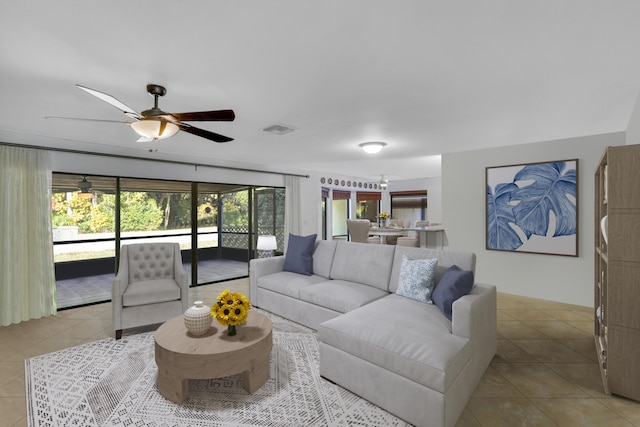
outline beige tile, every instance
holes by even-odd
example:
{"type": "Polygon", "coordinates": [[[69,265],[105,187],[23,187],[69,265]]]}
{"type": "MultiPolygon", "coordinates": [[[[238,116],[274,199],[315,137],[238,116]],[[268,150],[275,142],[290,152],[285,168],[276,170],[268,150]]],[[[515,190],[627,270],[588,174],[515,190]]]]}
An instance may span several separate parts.
{"type": "Polygon", "coordinates": [[[472,396],[478,398],[523,398],[524,396],[492,366],[489,366],[475,390],[472,396]]]}
{"type": "Polygon", "coordinates": [[[24,361],[0,361],[0,386],[1,386],[16,378],[24,378],[24,361]]]}
{"type": "Polygon", "coordinates": [[[544,310],[544,313],[549,317],[558,320],[567,322],[574,321],[591,321],[593,326],[593,313],[585,313],[576,311],[560,310],[544,310]]]}
{"type": "Polygon", "coordinates": [[[640,402],[615,396],[603,399],[599,399],[600,404],[601,403],[626,420],[636,427],[640,427],[640,402]]]}
{"type": "Polygon", "coordinates": [[[28,427],[27,418],[25,417],[13,424],[12,423],[12,427],[28,427]]]}
{"type": "Polygon", "coordinates": [[[535,320],[548,321],[553,320],[549,316],[545,311],[534,309],[505,309],[504,312],[514,319],[519,320],[535,320]]]}
{"type": "Polygon", "coordinates": [[[510,340],[504,339],[498,339],[497,353],[491,363],[491,364],[508,363],[528,363],[537,361],[534,357],[527,353],[522,349],[514,344],[510,340]]]}
{"type": "Polygon", "coordinates": [[[23,419],[26,415],[26,401],[24,397],[8,397],[6,398],[0,398],[0,427],[7,427],[11,426],[23,419]]]}
{"type": "Polygon", "coordinates": [[[546,366],[553,371],[569,381],[573,384],[582,388],[592,398],[599,398],[604,396],[604,390],[601,378],[599,367],[597,363],[589,362],[591,363],[547,363],[546,366]]]}
{"type": "Polygon", "coordinates": [[[497,310],[496,316],[497,314],[497,320],[516,320],[507,313],[507,310],[497,310]]]}
{"type": "Polygon", "coordinates": [[[471,411],[465,408],[459,418],[454,427],[481,427],[481,425],[475,418],[471,413],[471,411]]]}
{"type": "MultiPolygon", "coordinates": [[[[546,338],[547,335],[533,327],[520,321],[497,321],[497,328],[499,336],[506,338],[546,338]]],[[[547,323],[546,321],[541,323],[547,323]]]]}
{"type": "Polygon", "coordinates": [[[484,427],[506,427],[525,426],[538,427],[557,426],[549,418],[528,399],[516,399],[510,398],[490,399],[472,398],[467,406],[476,420],[484,427]]]}
{"type": "Polygon", "coordinates": [[[526,325],[540,332],[546,336],[552,338],[583,338],[589,335],[585,332],[566,323],[558,321],[553,322],[545,321],[523,321],[526,325]]]}
{"type": "Polygon", "coordinates": [[[511,342],[515,345],[521,348],[526,352],[534,357],[537,361],[544,362],[588,362],[589,359],[556,340],[548,338],[546,339],[512,339],[511,342]]]}
{"type": "Polygon", "coordinates": [[[540,409],[559,426],[576,427],[629,427],[633,426],[614,412],[596,400],[594,399],[533,399],[533,403],[540,409]]]}
{"type": "Polygon", "coordinates": [[[594,337],[589,337],[587,338],[563,339],[559,341],[563,344],[572,349],[578,352],[593,362],[598,362],[598,357],[596,351],[594,337]]]}
{"type": "Polygon", "coordinates": [[[15,378],[1,386],[0,387],[0,398],[11,397],[20,397],[25,398],[26,394],[25,389],[25,382],[24,378],[15,378]]]}
{"type": "Polygon", "coordinates": [[[547,367],[543,364],[494,364],[495,369],[521,392],[527,397],[534,398],[566,398],[570,397],[575,398],[587,398],[588,396],[584,391],[547,367]]]}

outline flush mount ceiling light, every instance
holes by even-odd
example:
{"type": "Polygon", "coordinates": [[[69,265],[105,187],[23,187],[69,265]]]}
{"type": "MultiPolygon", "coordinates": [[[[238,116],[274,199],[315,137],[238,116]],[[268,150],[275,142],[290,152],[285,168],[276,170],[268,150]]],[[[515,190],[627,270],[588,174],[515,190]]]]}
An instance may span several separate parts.
{"type": "Polygon", "coordinates": [[[161,119],[146,119],[137,121],[130,124],[131,128],[142,137],[142,141],[148,141],[164,139],[168,138],[176,134],[179,130],[178,126],[171,122],[161,119]]]}
{"type": "Polygon", "coordinates": [[[88,199],[93,197],[93,193],[91,192],[92,184],[92,183],[86,180],[86,176],[84,176],[82,181],[77,182],[77,186],[80,191],[78,194],[79,197],[84,199],[88,199]]]}
{"type": "Polygon", "coordinates": [[[382,150],[383,147],[386,146],[386,143],[380,142],[365,142],[365,143],[358,144],[364,151],[371,154],[376,153],[377,153],[382,150]]]}

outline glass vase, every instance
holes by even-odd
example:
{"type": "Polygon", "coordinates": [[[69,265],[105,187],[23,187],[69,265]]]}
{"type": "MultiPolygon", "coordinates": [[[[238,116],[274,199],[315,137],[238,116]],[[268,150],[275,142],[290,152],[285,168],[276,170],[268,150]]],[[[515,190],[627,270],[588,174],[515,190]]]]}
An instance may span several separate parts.
{"type": "Polygon", "coordinates": [[[232,336],[236,335],[236,325],[228,325],[228,330],[227,332],[228,336],[232,336]]]}

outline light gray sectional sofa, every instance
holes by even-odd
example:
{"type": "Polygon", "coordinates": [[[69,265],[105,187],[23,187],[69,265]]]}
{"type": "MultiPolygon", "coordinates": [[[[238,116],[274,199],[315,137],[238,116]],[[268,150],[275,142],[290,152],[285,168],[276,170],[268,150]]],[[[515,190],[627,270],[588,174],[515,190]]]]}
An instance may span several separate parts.
{"type": "Polygon", "coordinates": [[[497,343],[496,320],[496,290],[494,286],[475,284],[470,292],[453,303],[452,321],[448,319],[436,305],[424,303],[396,294],[403,255],[413,259],[438,259],[436,284],[446,269],[455,264],[463,270],[476,270],[474,253],[336,241],[317,241],[312,261],[312,275],[283,271],[285,256],[250,260],[250,298],[253,305],[317,330],[320,343],[320,372],[322,376],[348,389],[412,424],[419,426],[454,426],[479,381],[496,352],[497,343]]]}

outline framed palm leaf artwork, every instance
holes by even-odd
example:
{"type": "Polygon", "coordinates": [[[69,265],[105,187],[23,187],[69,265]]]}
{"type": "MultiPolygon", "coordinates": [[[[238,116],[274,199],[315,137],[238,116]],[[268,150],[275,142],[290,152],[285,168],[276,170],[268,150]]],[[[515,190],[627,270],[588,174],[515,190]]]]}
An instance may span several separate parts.
{"type": "Polygon", "coordinates": [[[514,165],[486,168],[486,249],[493,250],[571,256],[578,256],[578,159],[514,165]]]}

